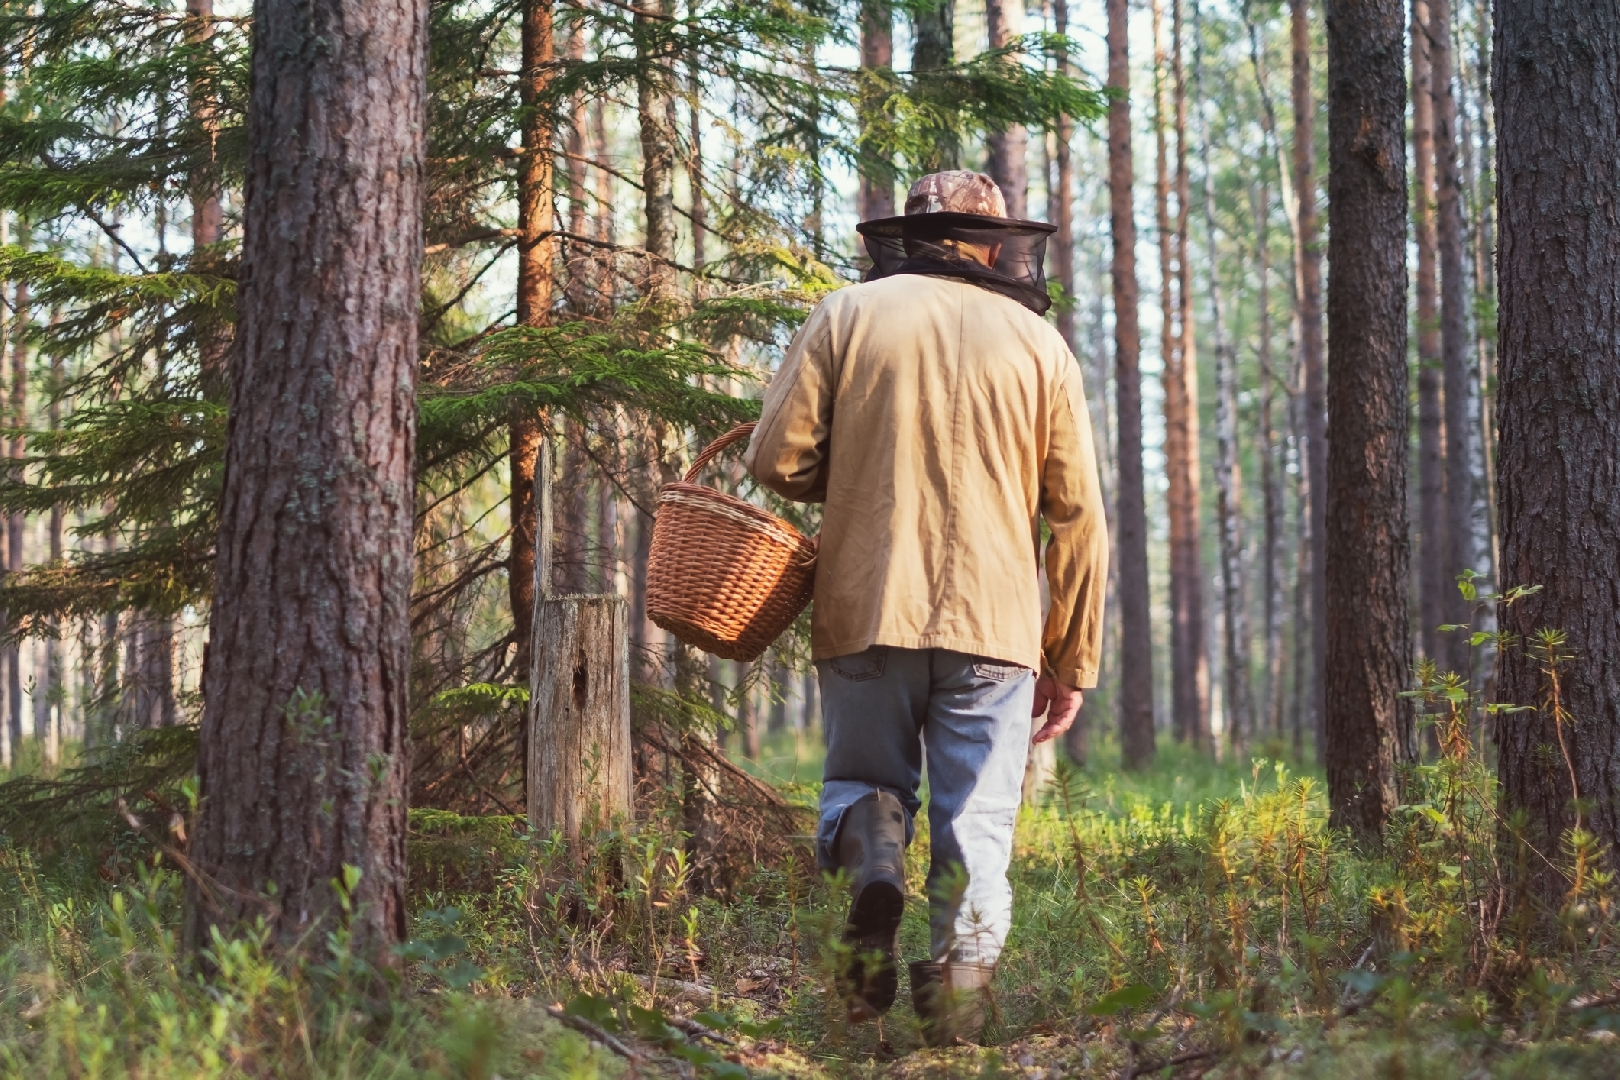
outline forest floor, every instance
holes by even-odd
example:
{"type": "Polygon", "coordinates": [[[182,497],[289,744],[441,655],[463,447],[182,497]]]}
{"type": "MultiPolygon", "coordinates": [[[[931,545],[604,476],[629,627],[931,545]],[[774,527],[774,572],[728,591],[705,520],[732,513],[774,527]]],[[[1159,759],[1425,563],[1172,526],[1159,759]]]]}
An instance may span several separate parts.
{"type": "MultiPolygon", "coordinates": [[[[1015,920],[983,1046],[925,1051],[905,995],[882,1024],[846,1025],[830,986],[843,897],[807,864],[803,846],[702,891],[675,826],[656,817],[578,848],[520,836],[512,821],[413,811],[411,944],[402,949],[404,978],[371,970],[337,933],[293,965],[273,959],[254,935],[215,943],[206,975],[177,948],[180,878],[149,857],[11,845],[0,835],[0,1076],[580,1077],[629,1075],[846,1077],[1267,1076],[1420,1077],[1615,1076],[1620,989],[1608,875],[1575,844],[1572,895],[1558,911],[1538,913],[1525,898],[1487,889],[1495,834],[1484,768],[1435,766],[1414,781],[1414,801],[1377,852],[1328,831],[1322,785],[1313,772],[1266,759],[1221,764],[1168,744],[1149,771],[1122,775],[1109,745],[1020,817],[1014,868],[1015,920]]],[[[820,762],[813,737],[779,735],[751,767],[808,806],[820,762]]],[[[906,958],[921,958],[927,938],[925,907],[912,903],[902,933],[906,958]]],[[[907,864],[914,895],[922,895],[926,834],[907,864]]]]}

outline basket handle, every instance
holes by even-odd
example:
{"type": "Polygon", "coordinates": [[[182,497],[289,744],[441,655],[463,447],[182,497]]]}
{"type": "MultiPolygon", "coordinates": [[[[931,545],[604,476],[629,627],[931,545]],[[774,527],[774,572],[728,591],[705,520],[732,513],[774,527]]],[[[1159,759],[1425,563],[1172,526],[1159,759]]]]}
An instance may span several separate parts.
{"type": "Polygon", "coordinates": [[[749,437],[757,426],[757,422],[748,422],[738,425],[712,442],[699,453],[684,478],[685,483],[694,483],[701,470],[715,459],[721,451],[736,442],[749,437]]]}

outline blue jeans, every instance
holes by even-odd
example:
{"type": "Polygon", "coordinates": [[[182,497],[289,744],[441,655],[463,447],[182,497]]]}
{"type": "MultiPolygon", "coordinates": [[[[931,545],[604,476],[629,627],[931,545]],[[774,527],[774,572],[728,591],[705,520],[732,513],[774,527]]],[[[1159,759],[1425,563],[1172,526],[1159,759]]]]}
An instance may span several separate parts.
{"type": "Polygon", "coordinates": [[[987,964],[996,962],[1011,924],[1013,893],[1006,877],[1030,744],[1035,679],[1026,667],[945,650],[874,646],[861,653],[817,662],[827,743],[817,842],[818,861],[824,870],[837,869],[836,844],[844,810],[863,796],[879,788],[895,795],[908,812],[908,843],[912,834],[911,820],[921,807],[919,796],[925,742],[929,785],[930,865],[928,876],[932,959],[987,964]]]}

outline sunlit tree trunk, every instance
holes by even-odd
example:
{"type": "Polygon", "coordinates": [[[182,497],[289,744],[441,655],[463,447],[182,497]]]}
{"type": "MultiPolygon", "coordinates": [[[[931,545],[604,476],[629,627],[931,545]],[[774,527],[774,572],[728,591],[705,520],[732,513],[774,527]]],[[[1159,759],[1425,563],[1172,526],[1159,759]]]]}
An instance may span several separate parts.
{"type": "MultiPolygon", "coordinates": [[[[1463,212],[1456,137],[1457,109],[1453,88],[1450,0],[1429,0],[1438,229],[1441,299],[1441,340],[1446,479],[1445,622],[1466,623],[1471,616],[1470,606],[1454,587],[1455,576],[1474,566],[1473,542],[1474,474],[1472,444],[1478,430],[1468,412],[1473,389],[1470,368],[1471,343],[1468,337],[1468,297],[1463,255],[1463,212]]],[[[1446,637],[1446,667],[1461,672],[1468,668],[1467,636],[1452,633],[1446,637]]]]}
{"type": "MultiPolygon", "coordinates": [[[[1003,130],[993,131],[988,135],[986,171],[996,182],[1004,194],[1009,217],[1026,219],[1028,184],[1027,159],[1028,133],[1022,124],[1012,124],[1003,130]]],[[[988,42],[991,49],[1000,49],[1016,42],[1023,32],[1024,0],[985,0],[985,6],[988,42]]]]}
{"type": "MultiPolygon", "coordinates": [[[[1620,383],[1620,245],[1615,241],[1616,177],[1620,175],[1620,86],[1615,79],[1615,57],[1620,55],[1620,25],[1608,0],[1531,0],[1496,6],[1493,78],[1500,199],[1499,290],[1499,500],[1504,588],[1540,587],[1540,591],[1501,610],[1502,628],[1530,646],[1543,628],[1563,632],[1562,724],[1549,704],[1550,686],[1538,649],[1504,649],[1498,657],[1499,700],[1538,708],[1499,719],[1499,772],[1506,812],[1522,811],[1528,820],[1525,839],[1549,860],[1562,864],[1561,836],[1580,825],[1611,851],[1620,845],[1620,805],[1613,780],[1620,766],[1620,613],[1612,587],[1620,554],[1620,383]]],[[[1532,856],[1529,870],[1549,903],[1561,904],[1569,883],[1532,856]]]]}
{"type": "Polygon", "coordinates": [[[1303,366],[1303,433],[1306,445],[1302,465],[1307,504],[1308,557],[1310,648],[1308,697],[1318,760],[1325,754],[1325,664],[1327,648],[1326,601],[1326,543],[1327,431],[1325,350],[1323,340],[1321,274],[1315,168],[1315,110],[1311,80],[1309,0],[1291,0],[1292,98],[1294,117],[1294,163],[1299,262],[1299,323],[1301,359],[1303,366]]]}
{"type": "Polygon", "coordinates": [[[199,760],[201,807],[189,852],[186,939],[196,949],[207,944],[210,926],[229,931],[245,919],[265,917],[274,942],[289,946],[316,941],[345,923],[358,955],[376,966],[395,963],[391,946],[406,935],[405,828],[416,385],[421,261],[428,11],[426,2],[256,0],[248,128],[242,268],[220,518],[199,760]]]}
{"type": "MultiPolygon", "coordinates": [[[[522,151],[518,173],[518,253],[517,318],[519,325],[541,327],[549,320],[553,286],[554,229],[552,120],[549,110],[538,105],[552,76],[555,45],[551,0],[529,0],[522,11],[520,97],[522,104],[522,151]]],[[[511,679],[526,686],[530,676],[535,580],[536,544],[550,539],[537,537],[534,492],[535,471],[543,432],[540,414],[530,405],[514,404],[509,426],[511,552],[508,574],[508,589],[515,636],[515,659],[511,679]]]]}
{"type": "Polygon", "coordinates": [[[1203,599],[1203,571],[1201,553],[1200,484],[1196,327],[1194,318],[1189,229],[1191,208],[1187,134],[1187,84],[1183,54],[1184,22],[1182,0],[1172,0],[1172,63],[1174,104],[1176,213],[1175,218],[1178,347],[1164,362],[1165,451],[1168,492],[1172,636],[1172,701],[1174,724],[1180,736],[1208,749],[1210,700],[1209,665],[1203,599]]]}
{"type": "Polygon", "coordinates": [[[1397,803],[1396,767],[1413,754],[1411,705],[1402,695],[1409,677],[1407,470],[1409,450],[1406,277],[1407,199],[1405,159],[1405,21],[1400,0],[1327,0],[1330,170],[1329,191],[1329,339],[1333,356],[1328,389],[1332,441],[1328,449],[1327,623],[1328,641],[1326,736],[1327,775],[1332,824],[1365,834],[1378,834],[1397,803]]]}
{"type": "Polygon", "coordinates": [[[1271,266],[1270,235],[1271,197],[1269,183],[1263,178],[1254,195],[1255,244],[1258,284],[1256,302],[1258,317],[1256,353],[1258,383],[1256,455],[1260,462],[1263,523],[1260,557],[1262,581],[1262,632],[1264,696],[1257,704],[1258,715],[1268,733],[1280,738],[1283,732],[1282,658],[1282,534],[1284,515],[1277,446],[1275,410],[1276,377],[1274,369],[1270,288],[1271,266]]]}
{"type": "MultiPolygon", "coordinates": [[[[1074,190],[1073,150],[1074,120],[1066,114],[1058,118],[1053,134],[1055,174],[1049,196],[1051,207],[1048,215],[1057,229],[1054,239],[1054,267],[1058,283],[1069,302],[1057,313],[1058,330],[1072,351],[1076,349],[1073,194],[1074,190]]],[[[1066,37],[1068,30],[1068,0],[1053,0],[1054,29],[1059,38],[1066,37]]],[[[1067,48],[1060,47],[1057,58],[1057,69],[1060,74],[1069,74],[1067,48]]],[[[1100,393],[1100,386],[1092,392],[1100,393]]]]}
{"type": "Polygon", "coordinates": [[[1115,321],[1116,409],[1119,428],[1118,481],[1118,583],[1121,611],[1121,692],[1120,721],[1122,760],[1126,768],[1141,768],[1153,759],[1155,747],[1152,696],[1152,658],[1142,442],[1140,347],[1129,91],[1128,0],[1107,0],[1108,85],[1124,91],[1110,100],[1108,118],[1110,208],[1113,248],[1111,269],[1115,321]]]}
{"type": "MultiPolygon", "coordinates": [[[[888,71],[893,66],[893,8],[884,0],[867,0],[861,6],[861,67],[868,72],[888,71]]],[[[868,163],[860,174],[857,211],[861,220],[872,220],[893,216],[895,208],[893,169],[886,162],[868,163]]],[[[862,136],[866,135],[867,118],[862,114],[862,136]]]]}
{"type": "Polygon", "coordinates": [[[1433,106],[1427,0],[1413,0],[1411,7],[1412,81],[1413,228],[1416,250],[1416,282],[1418,433],[1418,579],[1419,643],[1423,656],[1445,665],[1444,641],[1437,627],[1446,621],[1446,600],[1450,582],[1445,570],[1446,552],[1440,340],[1436,288],[1436,234],[1433,203],[1434,173],[1433,106]]]}

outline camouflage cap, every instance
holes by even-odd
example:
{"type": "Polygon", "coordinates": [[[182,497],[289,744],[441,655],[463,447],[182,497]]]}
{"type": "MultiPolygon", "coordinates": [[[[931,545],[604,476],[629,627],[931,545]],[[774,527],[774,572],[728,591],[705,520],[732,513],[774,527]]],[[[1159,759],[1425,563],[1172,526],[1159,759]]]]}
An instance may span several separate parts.
{"type": "Polygon", "coordinates": [[[939,212],[967,213],[1006,218],[1006,208],[1003,194],[993,179],[985,174],[964,170],[935,172],[923,177],[910,186],[904,209],[906,215],[939,212]]]}

